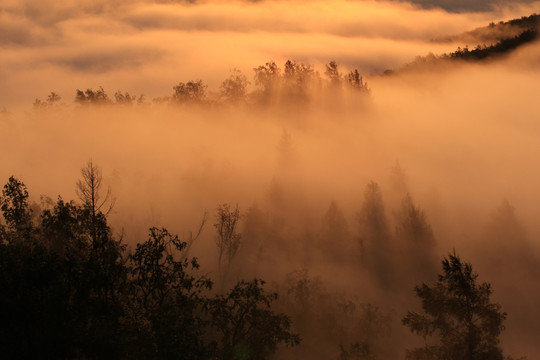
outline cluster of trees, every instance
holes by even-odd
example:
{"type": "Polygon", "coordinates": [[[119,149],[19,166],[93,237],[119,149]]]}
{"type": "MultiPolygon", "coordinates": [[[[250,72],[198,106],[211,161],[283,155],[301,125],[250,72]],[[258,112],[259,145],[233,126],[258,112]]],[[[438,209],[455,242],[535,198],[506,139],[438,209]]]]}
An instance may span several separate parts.
{"type": "Polygon", "coordinates": [[[400,202],[390,202],[390,212],[386,206],[381,188],[376,182],[367,183],[354,226],[349,227],[347,219],[337,202],[332,202],[323,216],[307,226],[307,230],[298,230],[299,226],[289,223],[302,221],[291,207],[300,200],[283,185],[276,185],[272,192],[273,203],[266,209],[256,205],[245,211],[242,241],[236,262],[239,272],[260,271],[262,263],[274,264],[277,253],[283,263],[299,262],[314,270],[323,266],[332,274],[338,266],[346,269],[348,287],[359,288],[352,293],[378,291],[377,300],[373,305],[361,301],[335,288],[336,275],[324,275],[325,279],[310,277],[306,270],[290,273],[279,289],[282,303],[303,339],[303,345],[291,350],[295,358],[334,358],[339,349],[339,359],[362,359],[391,358],[397,356],[388,345],[399,339],[395,315],[380,309],[397,308],[405,309],[416,306],[408,294],[415,284],[423,284],[417,287],[416,294],[422,301],[425,312],[407,316],[404,324],[427,340],[425,348],[409,350],[408,359],[503,359],[498,339],[505,316],[499,305],[490,302],[491,289],[487,284],[479,283],[470,265],[464,262],[454,253],[444,259],[442,273],[433,286],[428,285],[440,270],[440,258],[437,252],[435,236],[425,214],[408,193],[403,173],[398,165],[394,170],[393,186],[402,198],[400,202]],[[457,353],[458,348],[470,348],[471,354],[457,353]],[[327,290],[325,282],[335,286],[331,291],[327,290]],[[444,341],[445,346],[439,346],[437,339],[444,341]],[[471,306],[465,314],[467,303],[471,306]]]}
{"type": "MultiPolygon", "coordinates": [[[[408,289],[416,282],[428,280],[436,272],[438,260],[435,236],[424,212],[415,202],[406,189],[399,190],[395,197],[402,200],[391,204],[390,210],[385,202],[381,188],[377,183],[372,181],[366,185],[363,196],[352,224],[337,201],[332,201],[322,216],[315,221],[301,225],[297,210],[294,206],[305,201],[294,190],[276,181],[271,190],[272,201],[266,209],[256,204],[244,212],[243,241],[238,256],[245,259],[258,259],[254,261],[239,261],[242,271],[257,272],[259,264],[271,261],[270,254],[284,253],[309,266],[321,262],[352,267],[369,276],[374,285],[389,292],[398,293],[408,289]]],[[[295,259],[287,258],[290,262],[295,259]]]]}
{"type": "MultiPolygon", "coordinates": [[[[139,97],[132,95],[127,92],[123,93],[121,91],[117,91],[114,95],[114,99],[113,101],[101,86],[96,91],[90,88],[85,91],[77,89],[74,101],[80,105],[99,105],[112,104],[125,105],[142,104],[144,101],[144,95],[140,95],[139,97]]],[[[34,109],[39,110],[53,109],[63,104],[61,102],[62,98],[59,94],[52,92],[48,95],[46,100],[43,100],[36,98],[33,104],[34,109]]]]}
{"type": "Polygon", "coordinates": [[[51,92],[44,101],[36,98],[33,104],[34,109],[40,109],[40,110],[52,108],[56,106],[60,103],[61,97],[61,96],[54,92],[51,92]]]}
{"type": "MultiPolygon", "coordinates": [[[[146,241],[129,250],[121,237],[114,236],[107,222],[107,215],[115,203],[109,189],[103,189],[100,169],[90,161],[82,170],[77,186],[80,203],[59,199],[54,203],[31,206],[27,189],[21,181],[12,176],[3,188],[0,203],[4,221],[0,226],[0,329],[3,354],[11,358],[156,358],[255,360],[265,359],[274,354],[280,345],[294,346],[300,344],[300,333],[307,344],[290,350],[293,357],[320,356],[322,343],[338,351],[337,360],[388,358],[392,323],[391,316],[373,305],[360,303],[357,298],[327,290],[320,279],[310,276],[307,270],[290,273],[274,292],[266,292],[264,280],[247,280],[232,276],[231,267],[243,245],[243,237],[254,239],[256,226],[263,226],[252,214],[245,219],[253,224],[242,236],[238,230],[239,208],[221,204],[217,210],[215,227],[221,290],[215,291],[211,278],[199,274],[198,260],[189,256],[189,248],[199,235],[206,220],[206,215],[197,234],[184,241],[164,229],[151,228],[146,241]]],[[[406,351],[406,359],[437,359],[464,360],[504,359],[499,339],[506,316],[499,305],[491,301],[491,285],[480,283],[470,264],[462,261],[454,252],[442,260],[442,271],[434,285],[421,284],[414,289],[422,303],[422,313],[409,312],[401,322],[426,340],[426,346],[406,351]]],[[[430,248],[435,240],[422,212],[413,203],[409,195],[405,197],[397,214],[395,235],[389,232],[380,190],[375,182],[366,187],[363,205],[358,215],[362,253],[357,261],[367,268],[382,287],[396,290],[403,278],[394,276],[399,272],[408,277],[437,271],[430,248]],[[408,245],[400,250],[400,258],[412,260],[398,270],[390,245],[392,236],[402,236],[408,245]]],[[[327,235],[343,236],[343,216],[334,202],[325,216],[327,235]]]]}
{"type": "MultiPolygon", "coordinates": [[[[254,89],[250,89],[250,81],[239,69],[233,69],[228,78],[221,83],[218,91],[209,91],[207,85],[201,80],[192,80],[185,82],[180,82],[174,86],[172,95],[153,99],[152,103],[165,103],[169,104],[214,106],[226,104],[234,105],[243,104],[274,105],[278,103],[292,104],[296,103],[303,104],[323,92],[327,92],[339,96],[344,89],[349,89],[356,93],[367,94],[371,91],[357,69],[353,70],[345,74],[341,73],[337,64],[334,60],[327,64],[323,77],[312,66],[291,60],[286,60],[282,71],[275,62],[271,61],[254,69],[254,89]]],[[[82,105],[102,105],[109,104],[128,105],[143,104],[145,100],[144,95],[134,96],[127,92],[117,91],[112,99],[103,88],[96,89],[76,90],[75,103],[82,105]]],[[[46,100],[36,99],[33,105],[35,109],[48,109],[59,105],[61,97],[52,91],[46,100]]]]}
{"type": "Polygon", "coordinates": [[[151,228],[147,240],[129,251],[121,239],[113,235],[104,212],[111,207],[110,196],[100,198],[101,178],[99,168],[90,162],[84,169],[78,186],[81,204],[59,198],[55,204],[42,210],[29,204],[29,194],[24,184],[12,176],[3,189],[0,201],[4,222],[0,227],[0,324],[2,355],[8,358],[101,358],[156,359],[176,358],[187,359],[266,359],[280,345],[294,346],[300,342],[299,336],[291,331],[291,320],[285,315],[274,311],[273,306],[278,294],[265,291],[263,280],[238,281],[230,290],[218,293],[212,292],[213,281],[206,276],[197,275],[198,261],[186,255],[187,243],[163,229],[151,228]]]}
{"type": "MultiPolygon", "coordinates": [[[[78,89],[76,91],[75,102],[79,104],[90,104],[94,105],[105,104],[109,104],[113,103],[113,102],[103,88],[99,87],[100,88],[96,90],[88,89],[84,92],[78,89]]],[[[132,105],[136,103],[144,103],[144,95],[137,96],[131,95],[127,92],[123,93],[121,91],[117,91],[114,95],[114,103],[117,104],[132,105]]]]}

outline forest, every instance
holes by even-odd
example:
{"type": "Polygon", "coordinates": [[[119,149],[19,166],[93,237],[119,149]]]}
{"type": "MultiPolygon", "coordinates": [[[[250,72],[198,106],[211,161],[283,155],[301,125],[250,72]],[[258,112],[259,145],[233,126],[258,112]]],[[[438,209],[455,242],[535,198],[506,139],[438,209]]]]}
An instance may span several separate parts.
{"type": "MultiPolygon", "coordinates": [[[[257,244],[270,234],[265,234],[262,216],[253,208],[247,216],[244,232],[239,232],[240,211],[227,204],[218,205],[215,217],[215,240],[218,250],[217,279],[200,273],[198,260],[189,253],[208,219],[205,213],[197,233],[184,240],[162,228],[149,228],[147,240],[128,248],[121,235],[114,235],[107,221],[107,216],[114,206],[114,197],[103,186],[101,169],[90,160],[82,170],[77,185],[78,201],[64,201],[60,196],[55,203],[48,199],[40,205],[29,203],[29,193],[23,182],[13,177],[4,185],[0,202],[5,224],[0,227],[2,346],[4,356],[15,358],[268,359],[280,346],[296,347],[305,339],[306,345],[293,354],[304,359],[322,342],[339,350],[338,360],[385,358],[394,354],[384,345],[392,336],[392,316],[375,305],[327,291],[320,279],[310,277],[307,269],[290,273],[270,291],[262,278],[245,279],[250,272],[248,258],[265,256],[257,244]],[[243,267],[242,276],[231,270],[243,267]]],[[[440,338],[431,345],[407,350],[405,358],[505,359],[498,340],[507,314],[491,298],[491,284],[480,282],[471,265],[461,260],[455,251],[442,260],[442,272],[434,286],[416,285],[415,291],[425,313],[408,312],[401,322],[420,336],[440,338]]],[[[351,262],[359,273],[364,272],[391,297],[402,296],[404,279],[424,279],[438,268],[433,251],[435,237],[422,211],[416,207],[409,196],[404,198],[395,236],[389,232],[380,190],[375,182],[366,187],[364,202],[358,215],[361,234],[354,252],[348,256],[341,247],[346,238],[343,215],[335,203],[331,204],[323,220],[325,224],[315,245],[339,263],[351,262]],[[390,243],[394,236],[402,241],[399,255],[390,252],[390,243]]],[[[286,251],[286,244],[274,244],[286,251]]]]}
{"type": "Polygon", "coordinates": [[[232,1],[91,0],[87,2],[24,1],[6,0],[0,8],[0,131],[0,343],[3,358],[83,359],[366,360],[440,360],[533,359],[540,356],[538,311],[540,264],[540,168],[539,54],[537,1],[482,0],[477,5],[462,1],[348,1],[296,0],[232,1]]]}
{"type": "MultiPolygon", "coordinates": [[[[23,179],[9,176],[0,198],[3,220],[0,230],[2,305],[2,346],[7,357],[39,358],[244,359],[422,359],[515,359],[504,348],[501,341],[507,318],[523,322],[534,305],[524,305],[521,297],[491,296],[500,292],[511,295],[512,280],[503,278],[493,289],[460,254],[460,248],[440,244],[426,213],[412,195],[405,170],[396,161],[383,185],[369,179],[357,201],[344,207],[332,198],[316,219],[299,189],[299,155],[293,138],[284,126],[277,147],[277,170],[262,203],[247,204],[241,199],[207,205],[197,215],[188,206],[186,215],[193,230],[177,228],[184,236],[169,231],[162,219],[142,230],[138,220],[127,222],[117,205],[115,192],[104,180],[101,167],[91,159],[82,167],[79,180],[73,182],[75,200],[31,197],[23,179]]],[[[282,70],[273,60],[252,69],[255,87],[249,90],[249,79],[235,68],[215,92],[200,80],[180,82],[172,87],[172,95],[150,99],[117,90],[112,97],[103,88],[74,91],[71,104],[55,91],[33,103],[31,117],[46,124],[68,116],[92,121],[95,115],[143,112],[143,124],[156,114],[190,116],[201,113],[204,119],[222,111],[257,113],[273,126],[281,114],[295,112],[301,121],[288,129],[296,131],[317,112],[341,110],[339,126],[348,126],[345,119],[371,110],[374,95],[357,69],[343,73],[335,60],[326,64],[323,76],[311,66],[287,59],[282,70]]],[[[496,241],[487,247],[479,241],[482,257],[475,256],[482,270],[492,275],[510,266],[525,284],[533,287],[540,265],[511,203],[503,201],[486,227],[484,238],[496,241]],[[505,239],[514,239],[510,248],[505,239]]],[[[532,324],[519,336],[534,336],[539,324],[532,324]]],[[[205,189],[188,188],[184,191],[205,198],[205,189]]],[[[219,172],[212,181],[224,182],[219,172]]]]}

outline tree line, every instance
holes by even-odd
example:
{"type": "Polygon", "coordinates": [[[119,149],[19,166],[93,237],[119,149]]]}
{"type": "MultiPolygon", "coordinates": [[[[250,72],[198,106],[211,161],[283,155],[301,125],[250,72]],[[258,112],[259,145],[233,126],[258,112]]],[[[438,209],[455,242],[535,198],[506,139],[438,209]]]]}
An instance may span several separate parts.
{"type": "MultiPolygon", "coordinates": [[[[537,28],[532,28],[521,31],[517,36],[502,39],[494,44],[487,45],[485,44],[479,44],[471,50],[468,46],[459,47],[453,52],[440,55],[435,55],[431,53],[426,56],[419,56],[412,62],[407,64],[400,69],[395,72],[397,72],[417,69],[426,65],[439,65],[451,61],[485,61],[495,59],[508,54],[519,47],[528,43],[535,41],[538,37],[538,32],[537,28]]],[[[395,73],[393,70],[386,70],[383,75],[391,75],[395,73]]]]}
{"type": "MultiPolygon", "coordinates": [[[[4,220],[0,227],[0,343],[7,358],[44,358],[239,359],[268,359],[281,346],[289,346],[293,352],[304,336],[315,344],[318,335],[330,338],[339,346],[339,360],[376,359],[391,331],[389,316],[374,305],[358,303],[351,299],[329,292],[319,280],[310,276],[306,270],[290,273],[278,291],[269,291],[262,279],[232,279],[231,267],[243,239],[238,229],[239,209],[226,204],[218,206],[214,224],[216,244],[219,251],[219,278],[216,282],[199,272],[199,262],[188,253],[200,230],[185,241],[163,228],[149,228],[148,239],[132,248],[127,247],[121,236],[115,236],[108,224],[107,215],[115,204],[110,190],[103,187],[100,168],[90,161],[82,170],[77,186],[78,202],[61,199],[41,208],[29,203],[29,194],[23,182],[12,176],[3,187],[0,205],[4,220]],[[312,333],[321,323],[326,324],[327,332],[312,333]],[[215,283],[221,286],[216,292],[215,283]]],[[[500,305],[491,301],[491,284],[480,282],[470,263],[462,261],[455,251],[442,260],[442,270],[432,285],[423,283],[415,287],[415,293],[421,301],[422,312],[409,312],[402,320],[403,325],[426,340],[426,346],[406,351],[406,359],[448,359],[457,360],[504,359],[499,339],[506,316],[500,305]]],[[[379,188],[375,182],[366,187],[364,203],[358,215],[362,230],[360,240],[370,258],[362,260],[384,287],[397,287],[390,256],[384,248],[389,240],[379,188]]],[[[399,232],[415,234],[416,246],[404,255],[418,260],[429,256],[418,255],[434,238],[423,214],[407,197],[402,204],[405,216],[399,232]]],[[[339,228],[340,210],[333,204],[326,215],[331,233],[339,228]]],[[[418,267],[409,271],[437,271],[437,265],[418,261],[418,267]]],[[[201,229],[208,219],[205,215],[201,223],[201,229]]]]}
{"type": "MultiPolygon", "coordinates": [[[[325,65],[324,77],[311,65],[287,59],[282,69],[274,61],[270,61],[253,69],[254,73],[253,79],[254,87],[250,89],[251,81],[238,69],[231,70],[230,74],[221,84],[217,91],[211,91],[201,79],[180,82],[172,87],[173,93],[167,96],[155,98],[150,101],[155,104],[195,105],[214,106],[248,104],[246,105],[304,104],[317,96],[321,92],[333,93],[339,97],[341,91],[349,90],[359,94],[370,94],[370,89],[357,69],[345,73],[341,72],[337,62],[332,61],[325,65]]],[[[116,91],[112,97],[101,87],[96,89],[76,90],[74,102],[80,105],[129,105],[144,104],[146,100],[144,95],[135,96],[128,92],[116,91]]],[[[33,104],[34,108],[40,110],[55,108],[61,104],[62,97],[55,92],[51,92],[45,100],[37,98],[33,104]]]]}

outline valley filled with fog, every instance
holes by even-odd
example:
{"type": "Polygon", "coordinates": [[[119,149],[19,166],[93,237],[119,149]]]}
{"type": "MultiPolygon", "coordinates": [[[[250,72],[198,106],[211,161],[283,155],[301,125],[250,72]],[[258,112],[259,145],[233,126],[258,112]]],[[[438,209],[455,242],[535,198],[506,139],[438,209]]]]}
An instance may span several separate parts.
{"type": "Polygon", "coordinates": [[[196,2],[191,4],[147,1],[91,2],[84,5],[6,1],[0,13],[0,26],[5,35],[0,40],[0,129],[0,179],[3,185],[11,175],[25,183],[34,214],[53,208],[58,199],[81,201],[76,184],[89,160],[101,168],[104,192],[109,187],[115,202],[107,218],[112,233],[132,251],[147,238],[149,227],[165,228],[185,242],[202,229],[188,250],[202,265],[196,272],[214,279],[216,294],[242,279],[263,278],[269,291],[277,291],[276,309],[292,318],[292,328],[303,340],[297,347],[278,347],[275,359],[325,359],[404,358],[405,350],[425,343],[401,323],[407,312],[421,310],[413,286],[436,281],[442,259],[453,252],[472,264],[481,281],[492,284],[492,298],[508,314],[500,341],[505,355],[535,357],[540,353],[536,338],[540,328],[537,306],[540,296],[537,286],[540,269],[540,108],[537,101],[540,90],[540,43],[535,39],[501,56],[483,61],[419,60],[484,43],[474,29],[533,14],[538,2],[500,3],[488,9],[440,9],[399,2],[335,1],[196,2]],[[216,225],[222,209],[238,210],[239,246],[222,264],[216,225]],[[346,352],[354,343],[369,344],[369,357],[346,352]]]}

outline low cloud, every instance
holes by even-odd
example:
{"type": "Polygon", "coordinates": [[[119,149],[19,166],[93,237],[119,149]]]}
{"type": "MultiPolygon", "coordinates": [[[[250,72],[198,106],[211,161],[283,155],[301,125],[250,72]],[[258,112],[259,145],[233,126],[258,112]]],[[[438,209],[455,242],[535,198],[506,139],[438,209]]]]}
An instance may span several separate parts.
{"type": "Polygon", "coordinates": [[[163,51],[154,51],[151,49],[133,49],[129,48],[117,48],[99,52],[89,51],[82,51],[78,53],[57,58],[52,57],[46,61],[54,65],[67,68],[73,70],[83,72],[101,73],[129,69],[127,70],[137,71],[137,68],[147,64],[150,62],[159,61],[163,54],[163,51]]]}
{"type": "Polygon", "coordinates": [[[216,88],[232,68],[238,68],[251,78],[252,68],[271,60],[282,63],[291,58],[319,67],[334,59],[347,68],[357,68],[364,74],[379,72],[412,60],[415,56],[450,51],[456,47],[453,43],[432,44],[431,38],[462,32],[487,23],[493,18],[491,14],[449,14],[441,10],[421,10],[408,4],[370,1],[339,1],[330,3],[322,1],[200,2],[193,4],[149,1],[117,2],[94,1],[90,3],[44,1],[37,3],[30,1],[7,1],[0,15],[0,26],[3,30],[3,56],[0,60],[0,70],[5,86],[0,90],[1,106],[11,107],[30,103],[35,96],[53,91],[65,93],[81,86],[119,88],[146,94],[151,97],[167,95],[175,83],[192,79],[201,79],[216,88]],[[30,88],[37,94],[27,94],[30,88]]]}

